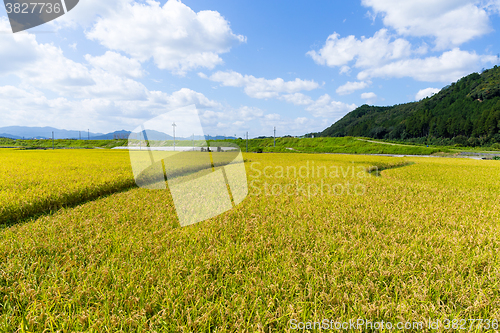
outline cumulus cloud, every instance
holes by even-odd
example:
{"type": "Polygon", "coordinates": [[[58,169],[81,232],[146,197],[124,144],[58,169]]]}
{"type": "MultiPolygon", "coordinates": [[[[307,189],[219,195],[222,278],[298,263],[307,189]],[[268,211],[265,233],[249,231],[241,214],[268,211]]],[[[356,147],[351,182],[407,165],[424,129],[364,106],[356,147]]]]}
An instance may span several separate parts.
{"type": "Polygon", "coordinates": [[[359,82],[350,82],[350,81],[345,84],[337,88],[336,91],[339,95],[345,95],[350,94],[357,90],[363,89],[369,86],[370,82],[361,81],[359,82]]]}
{"type": "Polygon", "coordinates": [[[4,124],[35,126],[42,124],[50,124],[55,127],[74,129],[91,127],[95,131],[109,131],[119,128],[132,129],[144,121],[173,109],[194,104],[198,109],[213,108],[221,107],[220,103],[211,100],[202,94],[186,88],[181,89],[171,94],[155,91],[147,91],[143,99],[131,99],[127,100],[114,98],[109,96],[78,99],[56,98],[49,98],[41,91],[33,88],[25,89],[12,86],[0,86],[0,117],[4,124]]]}
{"type": "Polygon", "coordinates": [[[378,96],[374,93],[372,92],[368,92],[366,93],[362,93],[361,96],[362,99],[374,99],[378,96]]]}
{"type": "MultiPolygon", "coordinates": [[[[471,72],[476,71],[486,65],[496,63],[495,57],[487,55],[479,55],[474,52],[461,51],[458,46],[488,33],[492,31],[490,19],[491,15],[500,13],[500,0],[445,0],[438,3],[428,0],[410,0],[403,3],[395,0],[362,0],[362,4],[371,9],[370,15],[382,17],[385,28],[379,30],[371,38],[351,36],[342,37],[337,32],[330,35],[320,50],[312,50],[307,53],[317,64],[333,67],[339,67],[341,74],[348,73],[354,68],[358,69],[357,80],[364,81],[377,77],[390,78],[410,77],[422,81],[450,83],[471,72]],[[424,57],[430,51],[425,39],[420,39],[420,44],[413,47],[405,37],[430,37],[435,46],[432,51],[440,54],[424,57]]],[[[339,94],[353,92],[339,87],[339,94]]],[[[345,88],[352,84],[348,82],[345,88]]]]}
{"type": "Polygon", "coordinates": [[[346,73],[350,68],[345,66],[355,59],[355,67],[369,67],[383,64],[390,61],[407,57],[411,54],[411,44],[407,41],[401,38],[395,39],[389,34],[387,29],[381,29],[375,33],[373,37],[367,38],[363,36],[359,39],[352,35],[341,39],[340,34],[334,33],[328,37],[323,47],[318,51],[310,51],[306,53],[318,64],[333,67],[338,67],[342,66],[341,72],[346,73]]]}
{"type": "Polygon", "coordinates": [[[266,111],[256,107],[243,106],[237,109],[229,108],[224,108],[218,111],[211,110],[211,109],[201,112],[201,117],[204,128],[211,135],[234,135],[244,137],[246,132],[249,131],[250,138],[262,135],[272,136],[274,127],[276,127],[278,136],[289,134],[304,134],[304,128],[313,131],[320,131],[332,123],[326,119],[310,118],[304,116],[292,118],[276,113],[266,113],[266,111]]]}
{"type": "MultiPolygon", "coordinates": [[[[0,34],[0,75],[12,75],[19,78],[23,87],[31,87],[42,90],[49,90],[67,98],[86,99],[140,100],[148,100],[150,93],[147,88],[141,83],[130,78],[140,76],[144,73],[136,60],[130,59],[113,52],[108,52],[101,57],[86,56],[87,61],[95,68],[89,67],[66,58],[60,48],[50,44],[38,43],[34,34],[25,33],[23,34],[0,34]]],[[[8,28],[8,22],[4,19],[0,19],[0,30],[8,28]]]]}
{"type": "Polygon", "coordinates": [[[279,99],[288,102],[292,103],[296,105],[309,105],[313,103],[313,100],[308,96],[301,93],[296,93],[292,94],[285,94],[280,96],[279,99]]]}
{"type": "MultiPolygon", "coordinates": [[[[38,43],[34,34],[0,34],[0,75],[13,75],[18,77],[24,86],[29,86],[39,89],[49,90],[66,97],[79,98],[111,98],[127,100],[132,99],[146,99],[147,89],[143,84],[126,77],[116,75],[120,67],[129,66],[128,74],[139,74],[140,68],[133,67],[134,63],[119,55],[107,54],[101,57],[94,57],[88,56],[87,60],[95,65],[95,69],[90,69],[86,66],[66,58],[60,48],[50,44],[38,43]],[[110,69],[109,73],[101,68],[110,69]],[[113,59],[116,63],[112,64],[113,59]]],[[[7,21],[3,19],[0,22],[0,30],[7,27],[7,21]]]]}
{"type": "Polygon", "coordinates": [[[94,67],[104,70],[119,76],[126,76],[134,78],[139,78],[144,76],[144,71],[139,61],[135,59],[131,59],[112,51],[108,51],[103,55],[94,57],[89,54],[85,55],[85,59],[94,67]]]}
{"type": "MultiPolygon", "coordinates": [[[[142,76],[140,64],[136,61],[112,52],[107,53],[100,57],[87,56],[86,59],[94,68],[73,61],[65,57],[61,49],[51,44],[38,43],[34,34],[24,33],[22,34],[0,34],[0,76],[11,75],[18,78],[20,82],[18,87],[11,85],[0,87],[0,117],[4,124],[22,124],[35,126],[42,124],[70,128],[91,126],[96,130],[101,126],[113,124],[122,127],[128,123],[136,125],[138,119],[143,120],[172,108],[195,104],[198,108],[217,107],[222,106],[198,92],[184,88],[170,94],[147,89],[143,84],[128,77],[142,76]],[[62,97],[55,98],[46,94],[47,91],[51,91],[62,97]]],[[[8,30],[8,23],[4,18],[0,18],[0,30],[8,30]]]]}
{"type": "Polygon", "coordinates": [[[276,127],[276,135],[278,136],[304,134],[306,129],[311,132],[324,130],[327,126],[331,125],[331,121],[325,119],[304,117],[304,116],[293,118],[286,117],[276,114],[269,114],[259,120],[260,127],[257,133],[252,136],[262,135],[271,136],[274,134],[274,127],[276,127]]]}
{"type": "Polygon", "coordinates": [[[99,69],[94,69],[88,72],[94,83],[94,84],[85,85],[74,91],[64,93],[64,96],[67,96],[75,98],[105,98],[119,100],[143,100],[147,99],[148,89],[141,83],[132,79],[115,75],[99,69]]]}
{"type": "Polygon", "coordinates": [[[143,62],[152,58],[159,69],[168,69],[176,74],[183,75],[190,70],[201,67],[212,69],[223,62],[219,55],[227,52],[234,46],[247,40],[245,36],[233,34],[228,21],[216,11],[201,11],[197,13],[178,0],[168,0],[163,7],[157,1],[149,0],[144,3],[130,3],[123,5],[123,9],[99,19],[90,31],[86,33],[88,38],[97,41],[109,49],[125,52],[133,58],[143,62]]]}
{"type": "Polygon", "coordinates": [[[367,93],[362,93],[361,96],[362,99],[367,100],[365,101],[369,104],[373,104],[376,101],[377,97],[377,95],[375,93],[371,92],[365,92],[367,93]]]}
{"type": "Polygon", "coordinates": [[[375,15],[382,16],[384,25],[393,28],[401,35],[421,37],[425,36],[434,37],[437,49],[444,49],[448,47],[458,46],[470,40],[488,33],[492,30],[490,26],[489,14],[500,7],[496,1],[444,0],[438,2],[430,0],[408,0],[403,2],[395,0],[362,0],[362,4],[367,7],[371,7],[375,15]]]}
{"type": "Polygon", "coordinates": [[[104,18],[110,15],[114,15],[126,9],[126,6],[130,4],[134,0],[115,0],[111,1],[93,0],[85,0],[78,3],[77,10],[71,10],[64,15],[53,21],[50,21],[48,24],[57,29],[63,28],[65,27],[76,28],[77,26],[88,27],[92,25],[98,17],[104,18]]]}
{"type": "Polygon", "coordinates": [[[245,75],[232,71],[223,72],[219,71],[208,77],[203,74],[199,74],[200,77],[209,79],[210,81],[221,83],[222,86],[239,87],[243,87],[246,94],[251,97],[260,99],[271,98],[275,98],[279,97],[281,93],[293,94],[303,90],[308,91],[318,88],[319,84],[312,80],[302,80],[297,78],[293,81],[285,81],[281,78],[270,80],[263,78],[257,78],[251,75],[245,75]]]}
{"type": "Polygon", "coordinates": [[[264,115],[264,111],[259,108],[253,107],[243,106],[238,109],[238,114],[239,118],[245,121],[249,121],[258,118],[262,117],[264,115]]]}
{"type": "MultiPolygon", "coordinates": [[[[254,107],[244,106],[237,109],[222,105],[201,93],[184,87],[172,93],[151,90],[137,80],[146,74],[140,62],[144,61],[139,50],[132,50],[131,44],[100,55],[86,54],[84,63],[79,63],[66,57],[60,47],[37,41],[37,37],[29,33],[0,35],[0,76],[10,75],[19,78],[19,85],[0,86],[0,117],[5,125],[23,124],[30,126],[50,125],[56,127],[71,129],[89,128],[93,131],[106,132],[120,128],[131,129],[143,122],[172,109],[194,104],[199,110],[210,131],[232,134],[251,129],[250,124],[268,132],[268,124],[273,124],[287,130],[287,134],[302,133],[305,126],[326,127],[322,120],[300,117],[292,119],[254,107]]],[[[177,73],[199,67],[211,68],[205,64],[186,65],[190,54],[201,54],[200,50],[214,53],[216,57],[244,39],[231,33],[226,21],[216,12],[200,12],[189,18],[199,22],[190,22],[186,25],[178,24],[179,34],[170,39],[171,43],[164,43],[165,38],[144,41],[144,46],[152,44],[155,49],[150,51],[154,61],[182,58],[176,65],[168,68],[177,73]],[[199,31],[198,41],[184,41],[181,29],[191,33],[192,26],[197,24],[212,31],[199,31]],[[171,51],[175,55],[167,54],[159,60],[155,58],[162,47],[171,51]],[[219,39],[215,42],[207,37],[208,32],[219,39]],[[225,34],[220,31],[225,23],[228,29],[225,34]]],[[[313,81],[297,79],[288,81],[279,78],[270,80],[232,72],[217,72],[210,79],[222,79],[221,85],[242,87],[249,96],[260,98],[277,97],[309,107],[316,102],[299,92],[318,88],[319,84],[313,81]]],[[[145,4],[133,4],[129,1],[120,1],[117,12],[107,11],[89,33],[104,45],[105,39],[98,40],[99,24],[103,27],[122,12],[143,10],[148,13],[149,8],[159,4],[151,1],[145,4]]],[[[181,11],[171,15],[185,17],[187,7],[176,1],[168,1],[181,11]]],[[[6,18],[0,18],[0,30],[9,30],[9,24],[6,18]]],[[[120,31],[121,38],[129,38],[126,31],[120,31]]],[[[132,21],[124,25],[127,30],[132,21]]],[[[219,58],[213,63],[221,63],[219,58]]]]}
{"type": "Polygon", "coordinates": [[[163,105],[167,105],[169,109],[178,108],[194,104],[198,109],[203,108],[216,108],[221,107],[221,104],[215,101],[209,99],[203,94],[192,90],[188,88],[183,88],[170,94],[165,93],[160,91],[152,91],[148,92],[148,98],[151,102],[156,103],[163,105]]]}
{"type": "Polygon", "coordinates": [[[333,100],[328,94],[324,94],[306,108],[307,111],[311,112],[314,117],[321,117],[333,119],[339,119],[343,116],[357,107],[355,104],[348,104],[341,102],[333,100]]]}
{"type": "Polygon", "coordinates": [[[500,0],[486,0],[481,2],[483,8],[489,13],[493,13],[500,14],[500,0]]]}
{"type": "Polygon", "coordinates": [[[277,121],[281,119],[281,116],[279,114],[273,113],[274,114],[269,114],[265,115],[265,119],[269,121],[277,121]]]}
{"type": "MultiPolygon", "coordinates": [[[[64,57],[63,53],[61,49],[51,44],[39,44],[36,40],[35,36],[31,34],[0,34],[0,75],[14,74],[20,78],[26,83],[50,89],[69,90],[82,86],[93,84],[94,82],[86,67],[64,57]]],[[[0,17],[0,31],[7,31],[11,28],[5,17],[0,17]]]]}
{"type": "Polygon", "coordinates": [[[331,119],[338,119],[340,117],[353,110],[357,107],[355,104],[348,104],[338,101],[333,100],[327,93],[321,96],[316,100],[314,100],[310,97],[306,95],[299,93],[293,94],[288,94],[280,96],[280,99],[295,104],[293,105],[307,106],[306,109],[308,111],[315,117],[321,117],[331,119]]]}
{"type": "Polygon", "coordinates": [[[474,52],[463,51],[457,48],[452,50],[445,52],[439,57],[429,57],[421,59],[409,59],[397,61],[383,66],[370,68],[360,72],[356,77],[360,80],[365,80],[376,77],[395,78],[410,77],[418,81],[439,82],[450,82],[458,80],[465,75],[470,73],[472,69],[476,69],[482,65],[489,63],[494,63],[498,60],[496,56],[478,55],[474,52]]]}
{"type": "Polygon", "coordinates": [[[427,97],[429,97],[439,92],[442,89],[434,88],[427,88],[419,90],[415,97],[415,100],[418,101],[427,97]]]}

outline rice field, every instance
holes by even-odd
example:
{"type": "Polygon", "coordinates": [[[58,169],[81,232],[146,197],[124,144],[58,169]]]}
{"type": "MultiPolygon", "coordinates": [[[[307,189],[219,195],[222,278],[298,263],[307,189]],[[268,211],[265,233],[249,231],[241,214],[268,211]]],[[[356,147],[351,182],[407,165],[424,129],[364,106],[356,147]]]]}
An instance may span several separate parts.
{"type": "MultiPolygon", "coordinates": [[[[329,320],[340,322],[361,319],[389,322],[422,322],[425,328],[433,320],[500,319],[500,178],[500,161],[416,157],[396,158],[373,156],[301,154],[249,154],[244,154],[249,193],[246,199],[232,210],[203,222],[180,228],[170,192],[133,188],[16,223],[0,231],[0,331],[21,332],[294,332],[293,323],[329,320]]],[[[130,163],[125,156],[115,152],[60,152],[61,169],[71,170],[67,160],[75,153],[84,161],[108,153],[111,157],[95,159],[94,170],[108,169],[108,175],[92,182],[83,180],[93,176],[90,169],[83,169],[81,178],[54,178],[49,168],[40,167],[35,161],[48,157],[26,155],[26,175],[18,182],[3,178],[7,174],[22,174],[11,161],[9,168],[2,166],[2,189],[17,199],[30,191],[14,188],[16,184],[34,182],[37,177],[54,180],[31,187],[66,188],[91,187],[118,179],[130,180],[130,163]]]]}
{"type": "Polygon", "coordinates": [[[135,184],[130,165],[129,152],[106,150],[50,150],[46,151],[28,150],[0,149],[0,225],[14,223],[19,220],[33,215],[56,210],[65,206],[79,203],[134,186],[135,184]]]}

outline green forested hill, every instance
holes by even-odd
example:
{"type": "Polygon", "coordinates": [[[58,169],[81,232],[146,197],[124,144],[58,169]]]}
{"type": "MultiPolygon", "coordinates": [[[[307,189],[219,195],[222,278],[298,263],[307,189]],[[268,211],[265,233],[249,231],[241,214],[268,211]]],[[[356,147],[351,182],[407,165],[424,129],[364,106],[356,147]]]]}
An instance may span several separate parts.
{"type": "Polygon", "coordinates": [[[444,88],[438,93],[421,101],[385,107],[362,105],[322,132],[319,136],[361,136],[382,139],[418,141],[425,141],[438,144],[456,143],[471,146],[492,144],[500,142],[500,67],[496,66],[479,74],[473,73],[444,88]]]}

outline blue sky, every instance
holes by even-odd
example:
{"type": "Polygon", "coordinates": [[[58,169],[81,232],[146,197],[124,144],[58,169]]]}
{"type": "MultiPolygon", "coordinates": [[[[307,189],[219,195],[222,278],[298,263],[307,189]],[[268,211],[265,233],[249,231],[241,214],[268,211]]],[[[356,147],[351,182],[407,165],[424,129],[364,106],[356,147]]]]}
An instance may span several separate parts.
{"type": "Polygon", "coordinates": [[[470,73],[499,64],[500,0],[468,1],[393,0],[331,1],[268,1],[188,0],[182,1],[80,0],[79,4],[66,15],[44,25],[12,35],[4,6],[0,6],[0,126],[52,126],[66,129],[105,132],[123,129],[132,130],[142,123],[170,110],[195,104],[208,134],[243,135],[247,130],[251,136],[271,135],[275,125],[278,135],[299,135],[322,130],[361,104],[390,105],[414,101],[430,95],[446,85],[470,73]]]}

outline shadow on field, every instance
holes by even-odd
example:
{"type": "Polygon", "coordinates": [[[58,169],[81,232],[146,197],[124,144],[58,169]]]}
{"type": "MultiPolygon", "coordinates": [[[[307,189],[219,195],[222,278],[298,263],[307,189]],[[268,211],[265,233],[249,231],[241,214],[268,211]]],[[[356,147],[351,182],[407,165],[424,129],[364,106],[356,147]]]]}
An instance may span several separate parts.
{"type": "MultiPolygon", "coordinates": [[[[137,180],[131,179],[118,184],[111,184],[103,188],[95,189],[87,189],[66,194],[62,197],[44,198],[38,201],[30,203],[24,206],[16,206],[8,207],[6,211],[0,215],[0,230],[10,227],[17,224],[25,223],[43,216],[51,215],[64,208],[72,208],[98,199],[107,197],[114,194],[125,192],[137,187],[137,180]]],[[[226,161],[211,163],[208,168],[204,167],[184,168],[176,170],[169,175],[169,180],[176,178],[182,178],[191,175],[196,176],[196,173],[227,165],[226,161]]],[[[169,184],[165,182],[166,176],[164,173],[159,175],[161,179],[158,179],[158,175],[152,174],[148,171],[154,170],[154,168],[147,168],[144,172],[139,175],[138,179],[141,185],[145,186],[158,183],[160,181],[165,183],[167,190],[169,184]]],[[[243,160],[243,163],[248,162],[248,160],[243,160]]]]}
{"type": "Polygon", "coordinates": [[[375,165],[372,165],[366,168],[366,172],[367,172],[375,176],[381,177],[381,171],[389,169],[392,169],[399,168],[415,164],[415,162],[407,161],[399,161],[401,162],[387,163],[379,163],[375,165]]]}
{"type": "Polygon", "coordinates": [[[23,207],[8,211],[6,214],[0,215],[0,230],[10,227],[17,224],[21,224],[43,216],[51,215],[64,208],[71,208],[102,198],[118,193],[124,192],[137,187],[134,181],[131,181],[96,192],[90,193],[84,196],[77,196],[76,193],[72,194],[68,194],[69,199],[65,202],[57,201],[57,198],[49,198],[48,200],[36,203],[33,206],[37,207],[30,210],[23,207]]]}

